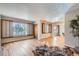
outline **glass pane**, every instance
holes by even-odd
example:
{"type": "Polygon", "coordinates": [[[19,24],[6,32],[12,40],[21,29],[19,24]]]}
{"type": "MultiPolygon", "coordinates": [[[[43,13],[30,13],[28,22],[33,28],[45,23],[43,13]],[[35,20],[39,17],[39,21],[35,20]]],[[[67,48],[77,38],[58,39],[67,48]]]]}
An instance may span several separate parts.
{"type": "Polygon", "coordinates": [[[3,28],[2,33],[2,37],[14,37],[19,36],[32,35],[33,33],[33,24],[20,23],[16,22],[4,21],[2,23],[2,30],[3,28]]]}
{"type": "Polygon", "coordinates": [[[13,22],[12,26],[13,30],[13,36],[21,36],[22,34],[22,36],[26,34],[27,32],[26,28],[27,28],[26,24],[21,23],[17,23],[13,22]]]}

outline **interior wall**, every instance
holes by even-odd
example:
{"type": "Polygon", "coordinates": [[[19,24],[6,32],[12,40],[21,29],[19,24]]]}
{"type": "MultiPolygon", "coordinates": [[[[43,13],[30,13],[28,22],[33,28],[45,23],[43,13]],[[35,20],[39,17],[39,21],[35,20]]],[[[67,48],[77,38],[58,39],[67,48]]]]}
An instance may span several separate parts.
{"type": "Polygon", "coordinates": [[[28,36],[24,37],[20,37],[10,38],[3,38],[1,42],[2,44],[6,43],[19,41],[24,40],[33,39],[35,37],[33,36],[28,36]]]}
{"type": "Polygon", "coordinates": [[[53,24],[53,31],[52,29],[53,33],[53,36],[55,36],[58,31],[57,26],[58,24],[59,26],[59,30],[60,28],[59,33],[61,37],[63,34],[61,34],[65,32],[65,22],[64,21],[62,22],[58,22],[53,24]]]}
{"type": "Polygon", "coordinates": [[[65,23],[63,21],[60,25],[60,36],[61,34],[62,36],[65,31],[65,23]]]}
{"type": "Polygon", "coordinates": [[[41,21],[39,20],[37,21],[38,27],[38,40],[42,39],[41,38],[42,33],[41,30],[41,21]]]}
{"type": "Polygon", "coordinates": [[[70,33],[71,31],[70,24],[70,20],[76,19],[76,15],[79,15],[79,8],[77,9],[75,9],[71,11],[68,11],[65,16],[65,44],[71,47],[74,47],[79,46],[78,44],[78,40],[79,41],[77,37],[73,37],[72,33],[70,33]]]}
{"type": "Polygon", "coordinates": [[[43,38],[47,38],[52,37],[52,34],[50,33],[45,33],[47,34],[42,34],[41,36],[42,40],[43,38]]]}

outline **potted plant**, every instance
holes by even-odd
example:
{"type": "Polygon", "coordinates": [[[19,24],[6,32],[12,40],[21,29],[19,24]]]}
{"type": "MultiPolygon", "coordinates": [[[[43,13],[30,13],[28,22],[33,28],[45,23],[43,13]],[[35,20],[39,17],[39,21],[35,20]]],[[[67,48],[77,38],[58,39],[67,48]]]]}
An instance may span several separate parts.
{"type": "MultiPolygon", "coordinates": [[[[79,44],[79,14],[78,16],[77,14],[76,19],[71,20],[70,23],[70,28],[72,28],[71,34],[72,33],[74,37],[78,37],[78,46],[79,44]]],[[[79,46],[75,47],[78,48],[79,51],[79,46]]]]}

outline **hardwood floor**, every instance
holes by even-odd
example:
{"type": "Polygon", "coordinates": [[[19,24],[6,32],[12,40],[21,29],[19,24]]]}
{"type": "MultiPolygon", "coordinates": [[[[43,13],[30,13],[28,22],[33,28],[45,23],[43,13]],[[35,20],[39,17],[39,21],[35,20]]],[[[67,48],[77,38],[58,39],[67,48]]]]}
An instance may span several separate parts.
{"type": "Polygon", "coordinates": [[[48,38],[46,38],[39,40],[41,43],[41,44],[45,44],[49,46],[53,45],[52,44],[52,38],[50,37],[48,38]]]}
{"type": "MultiPolygon", "coordinates": [[[[32,50],[35,49],[36,46],[39,46],[43,44],[44,43],[48,45],[49,46],[51,46],[51,43],[53,43],[53,39],[52,38],[49,38],[45,39],[40,39],[42,40],[33,39],[25,40],[11,43],[5,44],[2,46],[4,48],[4,52],[3,52],[5,56],[33,56],[32,50]]],[[[59,41],[58,40],[58,42],[59,42],[59,41]]]]}
{"type": "Polygon", "coordinates": [[[52,38],[54,39],[53,40],[52,45],[55,46],[64,47],[65,43],[64,37],[62,36],[56,36],[52,38]]]}
{"type": "Polygon", "coordinates": [[[12,56],[32,56],[33,54],[32,53],[32,49],[34,49],[37,43],[38,46],[39,42],[38,44],[37,40],[33,39],[29,40],[25,40],[16,42],[10,43],[3,45],[4,49],[4,55],[7,56],[7,55],[12,56]]]}

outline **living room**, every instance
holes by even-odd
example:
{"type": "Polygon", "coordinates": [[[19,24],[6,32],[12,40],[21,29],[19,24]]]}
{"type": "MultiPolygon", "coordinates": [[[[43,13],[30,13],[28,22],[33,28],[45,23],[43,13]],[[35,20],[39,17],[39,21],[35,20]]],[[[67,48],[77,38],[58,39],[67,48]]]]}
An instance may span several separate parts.
{"type": "Polygon", "coordinates": [[[0,31],[1,35],[0,36],[0,44],[2,51],[2,55],[9,56],[72,56],[79,55],[78,50],[77,48],[77,50],[74,48],[79,46],[78,42],[79,43],[77,38],[73,36],[70,32],[72,29],[69,27],[70,25],[69,21],[75,19],[76,15],[78,15],[79,9],[79,4],[62,3],[58,4],[60,3],[50,3],[52,4],[47,3],[43,4],[45,3],[28,3],[24,4],[18,3],[20,4],[14,3],[16,4],[0,4],[0,9],[1,7],[0,14],[1,14],[0,17],[0,28],[1,26],[0,31]],[[64,50],[66,49],[67,51],[65,52],[64,50]],[[41,49],[40,51],[38,50],[41,49]]]}

